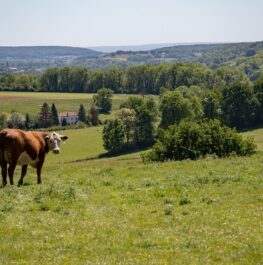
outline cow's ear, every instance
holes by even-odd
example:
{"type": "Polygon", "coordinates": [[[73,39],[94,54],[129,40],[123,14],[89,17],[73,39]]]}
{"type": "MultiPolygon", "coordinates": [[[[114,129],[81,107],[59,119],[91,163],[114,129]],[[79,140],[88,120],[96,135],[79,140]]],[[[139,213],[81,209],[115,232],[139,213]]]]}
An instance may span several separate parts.
{"type": "Polygon", "coordinates": [[[60,136],[60,137],[62,141],[65,141],[69,138],[66,136],[60,136]]]}

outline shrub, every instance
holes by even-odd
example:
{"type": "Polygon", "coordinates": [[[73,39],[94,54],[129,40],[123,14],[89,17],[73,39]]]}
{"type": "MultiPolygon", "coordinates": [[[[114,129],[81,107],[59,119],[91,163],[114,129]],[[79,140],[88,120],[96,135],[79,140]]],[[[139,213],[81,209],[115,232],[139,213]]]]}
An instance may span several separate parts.
{"type": "Polygon", "coordinates": [[[167,92],[162,96],[160,105],[161,117],[161,122],[160,126],[163,128],[168,128],[169,125],[177,124],[183,119],[188,118],[192,118],[193,114],[193,111],[191,107],[191,103],[189,99],[184,98],[179,92],[174,91],[172,92],[167,92]]]}
{"type": "Polygon", "coordinates": [[[243,156],[253,154],[256,147],[252,138],[244,140],[235,130],[222,125],[219,120],[210,120],[200,123],[187,121],[183,121],[177,126],[173,125],[166,130],[161,130],[157,141],[152,150],[143,155],[144,162],[148,160],[153,161],[178,160],[187,159],[197,159],[213,153],[219,157],[222,157],[234,154],[243,156]]]}
{"type": "Polygon", "coordinates": [[[16,112],[12,112],[12,113],[9,118],[7,124],[8,122],[8,127],[10,128],[14,128],[23,129],[24,125],[24,118],[21,114],[16,112]]]}
{"type": "Polygon", "coordinates": [[[6,127],[7,127],[7,115],[4,113],[0,113],[0,129],[2,129],[6,127]]]}
{"type": "Polygon", "coordinates": [[[111,152],[118,152],[123,148],[125,136],[123,126],[120,120],[117,119],[113,120],[108,120],[103,130],[103,140],[104,144],[103,145],[105,149],[111,152]]]}
{"type": "Polygon", "coordinates": [[[94,105],[92,105],[89,110],[88,119],[89,123],[90,122],[92,126],[98,126],[100,123],[99,116],[99,112],[98,108],[94,105]]]}
{"type": "Polygon", "coordinates": [[[93,101],[96,106],[97,106],[101,113],[108,113],[111,111],[112,105],[112,100],[113,92],[111,89],[103,88],[98,90],[96,95],[93,96],[93,101]]]}

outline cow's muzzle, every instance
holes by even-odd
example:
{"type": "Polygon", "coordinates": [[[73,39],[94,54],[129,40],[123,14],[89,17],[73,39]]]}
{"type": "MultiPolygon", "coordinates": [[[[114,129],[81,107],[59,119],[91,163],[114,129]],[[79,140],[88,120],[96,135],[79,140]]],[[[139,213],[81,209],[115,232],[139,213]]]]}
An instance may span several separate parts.
{"type": "Polygon", "coordinates": [[[54,149],[53,152],[55,154],[59,154],[60,152],[60,150],[58,149],[54,149]]]}

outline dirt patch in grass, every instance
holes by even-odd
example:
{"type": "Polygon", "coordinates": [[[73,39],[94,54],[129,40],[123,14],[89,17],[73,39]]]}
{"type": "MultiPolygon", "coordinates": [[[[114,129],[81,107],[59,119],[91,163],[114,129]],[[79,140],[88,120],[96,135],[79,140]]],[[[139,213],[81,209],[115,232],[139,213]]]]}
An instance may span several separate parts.
{"type": "Polygon", "coordinates": [[[32,97],[28,96],[6,96],[0,95],[0,101],[10,101],[10,100],[14,101],[24,99],[22,100],[27,99],[33,99],[32,97]]]}

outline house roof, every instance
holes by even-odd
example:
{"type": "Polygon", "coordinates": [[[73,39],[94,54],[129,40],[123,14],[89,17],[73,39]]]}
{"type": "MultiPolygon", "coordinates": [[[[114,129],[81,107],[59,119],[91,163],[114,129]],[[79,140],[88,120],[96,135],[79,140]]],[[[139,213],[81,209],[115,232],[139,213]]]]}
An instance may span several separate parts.
{"type": "Polygon", "coordinates": [[[61,112],[63,113],[59,113],[59,117],[75,117],[79,115],[75,112],[61,112]]]}

